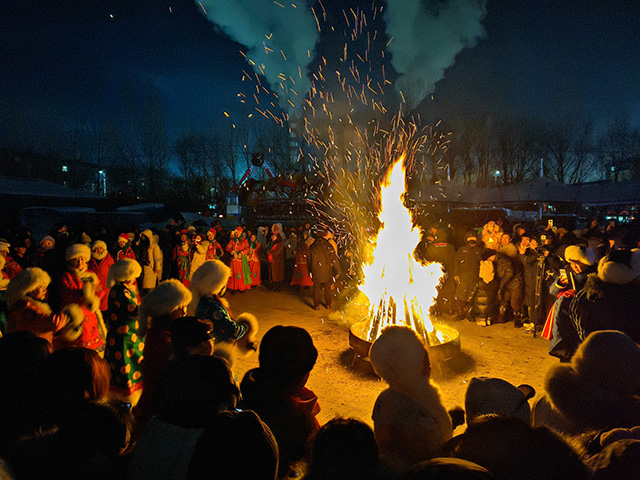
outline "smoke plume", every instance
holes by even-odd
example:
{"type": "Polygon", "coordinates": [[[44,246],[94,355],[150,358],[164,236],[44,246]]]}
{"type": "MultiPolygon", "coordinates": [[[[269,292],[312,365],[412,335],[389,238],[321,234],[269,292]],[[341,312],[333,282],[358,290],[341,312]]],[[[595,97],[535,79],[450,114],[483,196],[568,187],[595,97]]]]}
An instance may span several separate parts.
{"type": "Polygon", "coordinates": [[[246,57],[256,74],[267,79],[273,93],[277,94],[280,107],[289,112],[298,110],[311,86],[307,73],[307,67],[313,57],[313,53],[319,34],[317,25],[307,0],[300,0],[294,3],[288,2],[275,2],[271,0],[201,0],[202,5],[209,20],[220,28],[235,41],[247,47],[246,57]]]}
{"type": "Polygon", "coordinates": [[[397,80],[395,86],[402,94],[409,107],[414,108],[428,95],[433,93],[436,82],[442,78],[445,70],[455,62],[456,55],[465,48],[474,46],[484,33],[482,21],[486,12],[485,0],[388,0],[384,16],[387,27],[387,34],[390,39],[388,49],[392,54],[392,65],[400,76],[397,80]]]}

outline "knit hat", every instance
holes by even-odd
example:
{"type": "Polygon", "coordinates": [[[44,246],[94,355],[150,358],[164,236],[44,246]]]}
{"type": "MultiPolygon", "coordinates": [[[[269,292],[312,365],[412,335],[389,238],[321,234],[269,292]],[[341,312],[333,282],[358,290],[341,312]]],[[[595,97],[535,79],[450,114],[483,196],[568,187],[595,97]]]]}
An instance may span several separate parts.
{"type": "Polygon", "coordinates": [[[65,251],[65,259],[67,262],[75,258],[80,257],[84,258],[87,263],[91,258],[91,250],[88,245],[80,244],[72,244],[67,247],[65,251]]]}
{"type": "Polygon", "coordinates": [[[114,263],[110,268],[107,277],[106,286],[110,289],[117,283],[135,279],[141,275],[142,269],[138,262],[134,260],[126,258],[123,258],[114,263]]]}
{"type": "Polygon", "coordinates": [[[49,274],[45,271],[36,267],[30,267],[22,270],[10,281],[7,287],[6,297],[7,305],[10,308],[20,300],[24,298],[26,294],[41,286],[48,287],[51,281],[49,274]]]}
{"type": "Polygon", "coordinates": [[[161,316],[169,315],[180,306],[188,304],[191,300],[192,296],[191,292],[177,279],[170,279],[162,282],[152,291],[143,298],[139,310],[139,318],[145,321],[149,318],[153,318],[161,316]]]}
{"type": "Polygon", "coordinates": [[[309,333],[304,329],[299,327],[278,325],[273,327],[265,333],[260,345],[259,358],[260,370],[273,381],[286,386],[312,370],[317,360],[318,352],[309,333]]]}
{"type": "Polygon", "coordinates": [[[517,387],[506,381],[498,378],[480,377],[473,377],[469,383],[465,397],[465,407],[467,423],[482,415],[491,414],[519,418],[530,424],[531,409],[527,400],[535,395],[533,387],[526,385],[521,385],[517,387]]]}
{"type": "Polygon", "coordinates": [[[598,278],[604,282],[616,284],[627,284],[640,275],[640,249],[632,250],[612,250],[604,257],[600,261],[598,265],[597,272],[598,278]]]}
{"type": "Polygon", "coordinates": [[[561,364],[550,368],[545,379],[545,389],[553,407],[569,419],[592,428],[628,427],[640,424],[640,347],[629,337],[622,332],[610,330],[592,332],[578,348],[570,364],[561,364]]]}
{"type": "Polygon", "coordinates": [[[588,247],[580,245],[569,245],[565,250],[565,258],[568,262],[572,261],[579,262],[586,265],[594,265],[596,262],[596,254],[594,250],[588,247]]]}
{"type": "Polygon", "coordinates": [[[388,383],[393,386],[399,378],[408,375],[414,375],[413,369],[422,367],[425,363],[426,347],[414,330],[407,326],[391,326],[385,328],[370,348],[369,357],[372,365],[376,373],[388,383]]]}

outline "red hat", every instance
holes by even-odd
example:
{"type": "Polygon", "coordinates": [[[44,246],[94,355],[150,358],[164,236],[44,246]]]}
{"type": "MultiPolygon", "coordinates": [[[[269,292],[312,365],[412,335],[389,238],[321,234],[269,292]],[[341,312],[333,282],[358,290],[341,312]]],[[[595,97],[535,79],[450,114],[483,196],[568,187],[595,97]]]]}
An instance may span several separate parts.
{"type": "Polygon", "coordinates": [[[123,240],[126,242],[130,241],[129,240],[129,237],[127,233],[123,233],[119,236],[118,240],[122,239],[123,240]]]}
{"type": "Polygon", "coordinates": [[[187,229],[183,229],[179,232],[182,234],[188,234],[188,230],[187,229]]]}

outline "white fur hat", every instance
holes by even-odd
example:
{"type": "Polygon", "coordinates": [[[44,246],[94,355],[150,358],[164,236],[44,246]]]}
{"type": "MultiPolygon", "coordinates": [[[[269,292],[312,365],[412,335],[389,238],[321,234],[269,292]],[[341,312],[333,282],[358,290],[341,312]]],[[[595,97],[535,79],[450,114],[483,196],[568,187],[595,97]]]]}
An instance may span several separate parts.
{"type": "Polygon", "coordinates": [[[107,277],[107,288],[112,288],[116,283],[131,280],[139,277],[142,271],[141,267],[137,261],[127,258],[123,258],[114,263],[110,268],[107,277]]]}
{"type": "Polygon", "coordinates": [[[616,284],[627,284],[640,275],[640,249],[634,249],[632,250],[613,250],[601,259],[598,265],[597,272],[598,278],[604,282],[616,284]]]}
{"type": "Polygon", "coordinates": [[[371,346],[369,356],[372,365],[376,373],[388,383],[392,385],[405,381],[407,376],[414,376],[421,371],[425,364],[426,347],[414,331],[409,326],[389,326],[382,330],[380,335],[371,346]]]}
{"type": "Polygon", "coordinates": [[[226,284],[231,274],[231,269],[220,260],[208,260],[201,265],[192,276],[189,289],[194,295],[199,297],[207,295],[219,293],[226,284]]]}
{"type": "Polygon", "coordinates": [[[550,368],[545,379],[545,389],[551,404],[567,418],[596,429],[619,427],[628,427],[640,424],[640,347],[629,337],[622,332],[610,330],[592,332],[578,348],[570,363],[557,365],[550,368]]]}
{"type": "Polygon", "coordinates": [[[91,250],[88,245],[80,244],[72,244],[67,247],[65,251],[65,260],[68,261],[72,260],[73,258],[82,257],[88,262],[91,258],[91,250]]]}
{"type": "Polygon", "coordinates": [[[97,247],[102,247],[105,251],[107,250],[107,246],[105,242],[102,240],[95,240],[92,244],[91,248],[92,250],[96,248],[97,247]]]}
{"type": "Polygon", "coordinates": [[[191,301],[192,295],[190,291],[177,279],[171,279],[161,282],[156,288],[143,298],[142,302],[139,308],[139,317],[144,320],[150,317],[153,318],[158,316],[169,315],[177,308],[182,305],[186,305],[191,301]]]}
{"type": "Polygon", "coordinates": [[[36,267],[22,269],[9,283],[7,289],[7,306],[10,308],[20,300],[24,298],[26,294],[41,286],[47,287],[51,281],[49,274],[45,271],[36,267]]]}
{"type": "Polygon", "coordinates": [[[576,245],[568,245],[565,251],[565,258],[567,262],[573,261],[582,263],[590,266],[596,264],[596,252],[592,248],[584,246],[576,245]]]}
{"type": "Polygon", "coordinates": [[[4,252],[9,253],[10,249],[10,245],[8,242],[4,241],[0,241],[0,252],[4,252]]]}

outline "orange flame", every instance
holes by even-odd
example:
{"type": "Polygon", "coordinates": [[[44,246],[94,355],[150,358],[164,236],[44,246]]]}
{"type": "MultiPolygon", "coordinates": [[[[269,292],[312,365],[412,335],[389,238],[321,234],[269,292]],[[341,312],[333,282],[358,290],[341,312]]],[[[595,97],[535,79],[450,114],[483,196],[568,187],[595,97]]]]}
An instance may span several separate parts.
{"type": "Polygon", "coordinates": [[[370,308],[369,313],[370,325],[368,335],[368,341],[374,341],[384,327],[395,324],[408,325],[424,338],[427,345],[442,340],[434,337],[438,334],[429,318],[429,308],[433,305],[438,292],[437,288],[443,276],[442,264],[437,263],[421,264],[414,259],[413,252],[420,240],[420,231],[414,228],[409,210],[404,206],[403,199],[405,188],[405,170],[402,156],[392,167],[381,185],[381,209],[379,216],[382,226],[374,243],[370,263],[363,266],[364,282],[359,288],[369,299],[370,308]]]}

